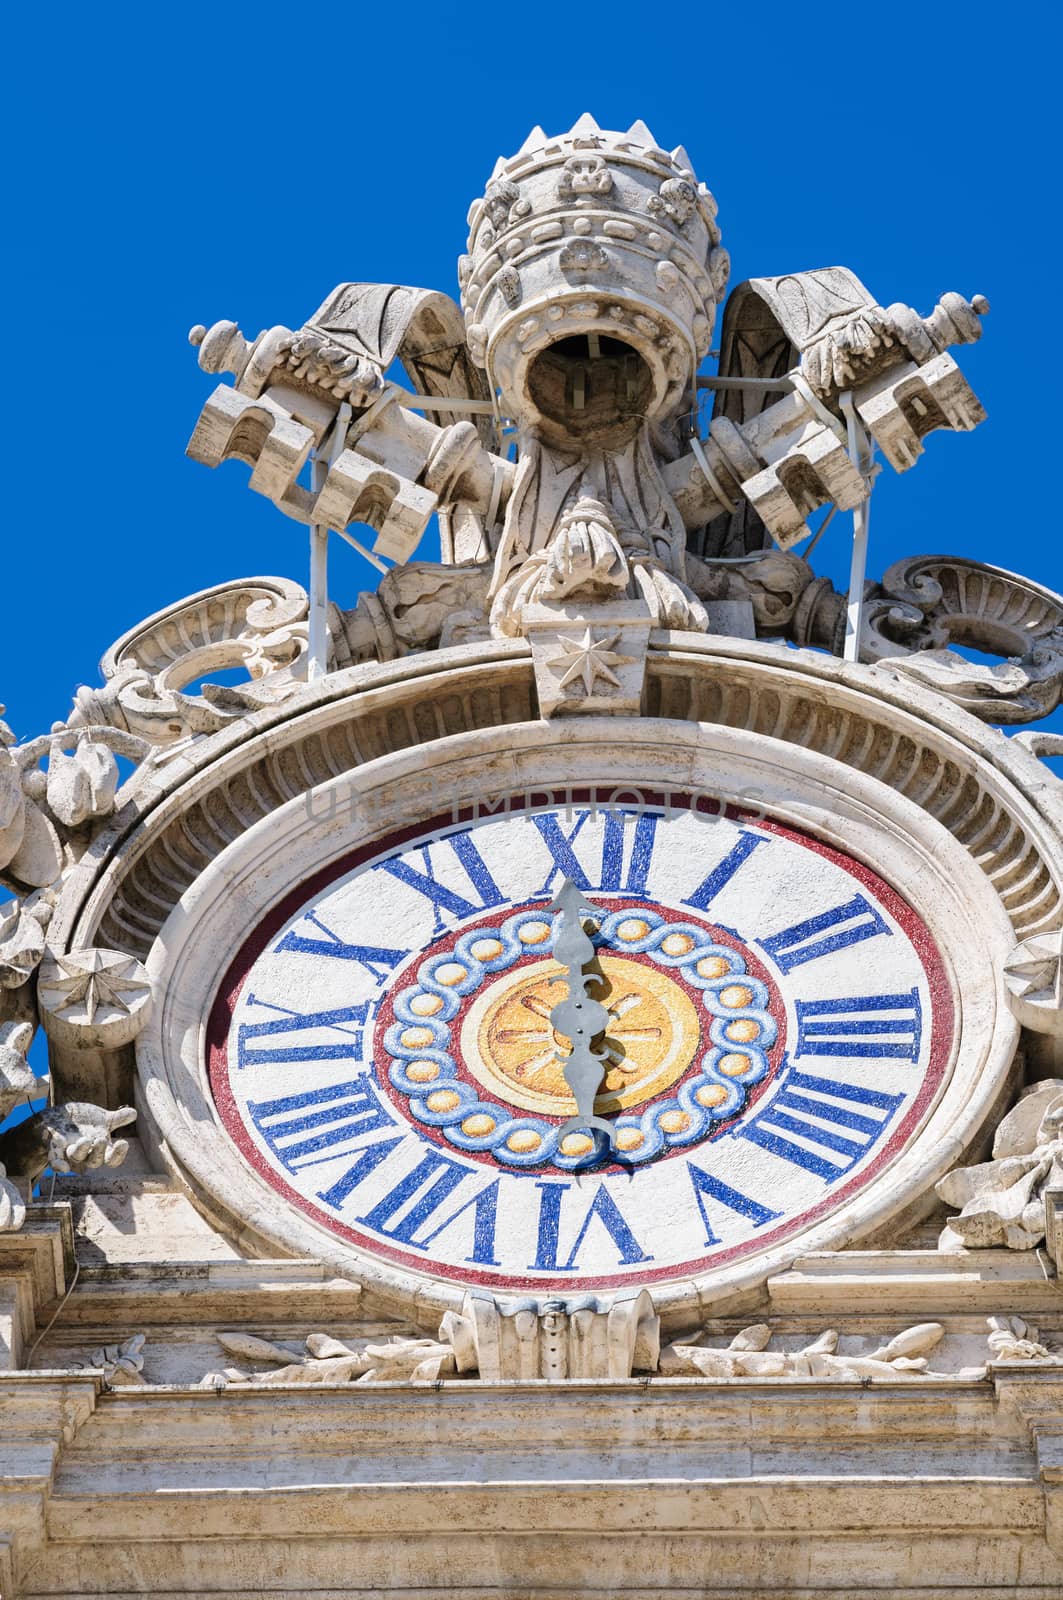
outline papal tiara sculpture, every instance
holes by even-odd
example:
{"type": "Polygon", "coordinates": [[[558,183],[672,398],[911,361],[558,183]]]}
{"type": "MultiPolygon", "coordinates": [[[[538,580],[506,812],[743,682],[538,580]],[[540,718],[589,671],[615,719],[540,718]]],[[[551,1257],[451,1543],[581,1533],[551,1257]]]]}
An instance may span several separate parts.
{"type": "MultiPolygon", "coordinates": [[[[638,701],[641,673],[580,699],[575,679],[560,694],[544,655],[571,623],[557,608],[589,607],[638,665],[650,627],[724,631],[797,626],[801,642],[841,649],[845,601],[787,551],[811,532],[806,519],[821,504],[856,509],[870,496],[875,447],[896,471],[908,471],[934,428],[970,429],[985,415],[947,349],[979,337],[986,301],[947,294],[927,319],[901,303],[883,307],[846,268],[829,268],[746,282],[731,294],[723,321],[719,377],[700,377],[729,277],[714,201],[682,148],[663,150],[643,123],[609,133],[586,114],[563,136],[533,131],[515,156],[501,160],[470,212],[467,253],[458,262],[462,312],[443,294],[393,285],[341,284],[298,333],[278,325],[249,343],[232,322],[192,330],[202,368],[234,375],[205,405],[188,452],[211,466],[233,456],[252,466],[251,485],[296,519],[345,533],[354,521],[376,529],[375,555],[407,562],[434,511],[440,515],[443,563],[463,568],[462,600],[439,634],[446,643],[485,632],[532,639],[544,710],[625,709],[638,701]],[[417,392],[413,396],[384,376],[395,358],[403,362],[417,392]],[[718,390],[708,432],[699,427],[698,393],[718,390]],[[724,571],[712,558],[753,556],[741,571],[724,571]],[[299,481],[312,456],[312,482],[299,481]]],[[[850,654],[892,655],[948,641],[926,623],[925,584],[871,609],[850,654]]],[[[343,646],[333,622],[333,653],[359,655],[363,626],[343,646]]]]}

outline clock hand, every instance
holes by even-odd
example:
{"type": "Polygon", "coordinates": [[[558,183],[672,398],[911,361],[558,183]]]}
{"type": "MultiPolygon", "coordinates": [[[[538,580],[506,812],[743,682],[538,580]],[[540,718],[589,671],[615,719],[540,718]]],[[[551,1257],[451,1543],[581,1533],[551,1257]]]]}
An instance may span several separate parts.
{"type": "Polygon", "coordinates": [[[563,1073],[576,1101],[577,1113],[558,1128],[559,1141],[567,1132],[579,1129],[596,1128],[606,1133],[611,1145],[614,1137],[613,1125],[594,1114],[594,1101],[605,1071],[605,1062],[592,1051],[592,1041],[605,1030],[611,1018],[606,1007],[588,995],[587,986],[592,979],[582,969],[594,956],[594,945],[582,926],[583,917],[600,918],[600,913],[584,899],[571,879],[567,878],[549,909],[560,914],[560,928],[554,943],[554,957],[568,969],[567,995],[550,1012],[550,1025],[570,1040],[571,1052],[563,1063],[563,1073]]]}

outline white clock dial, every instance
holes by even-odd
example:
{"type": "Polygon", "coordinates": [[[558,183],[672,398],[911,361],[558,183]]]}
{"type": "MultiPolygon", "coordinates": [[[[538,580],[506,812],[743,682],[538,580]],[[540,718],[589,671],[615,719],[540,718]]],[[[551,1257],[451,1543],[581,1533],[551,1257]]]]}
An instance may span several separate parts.
{"type": "Polygon", "coordinates": [[[303,885],[247,941],[221,989],[211,1024],[210,1079],[219,1116],[249,1163],[294,1206],[362,1251],[432,1276],[519,1290],[616,1287],[695,1276],[770,1247],[847,1202],[911,1141],[933,1102],[951,1056],[953,1013],[950,987],[932,937],[912,908],[866,866],[769,818],[715,815],[672,793],[666,805],[568,804],[460,820],[376,842],[303,885]],[[595,941],[601,980],[592,992],[610,1011],[597,1112],[616,1125],[612,1149],[602,1135],[557,1131],[575,1108],[561,1069],[567,1043],[551,1030],[548,1014],[564,992],[564,972],[551,953],[556,922],[546,908],[566,875],[602,913],[595,941]]]}

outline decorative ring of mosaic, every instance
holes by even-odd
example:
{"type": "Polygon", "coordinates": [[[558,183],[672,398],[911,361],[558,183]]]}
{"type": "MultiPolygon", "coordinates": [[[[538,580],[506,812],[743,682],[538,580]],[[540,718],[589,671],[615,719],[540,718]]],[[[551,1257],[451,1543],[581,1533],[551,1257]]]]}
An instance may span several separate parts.
{"type": "MultiPolygon", "coordinates": [[[[459,938],[452,951],[427,957],[418,968],[416,983],[400,991],[394,999],[394,1021],[384,1033],[384,1046],[391,1058],[388,1075],[391,1085],[407,1098],[411,1115],[423,1125],[441,1130],[451,1145],[471,1153],[489,1153],[508,1168],[532,1168],[549,1164],[567,1171],[590,1168],[610,1154],[604,1133],[566,1136],[567,1150],[559,1148],[557,1125],[541,1117],[507,1115],[499,1104],[485,1101],[460,1077],[451,1046],[451,1024],[459,1014],[463,1000],[477,991],[487,976],[507,970],[523,956],[552,954],[557,921],[536,910],[524,910],[509,917],[495,930],[474,929],[459,938]]],[[[778,1027],[768,1011],[769,988],[751,973],[739,951],[713,941],[705,929],[688,922],[669,922],[649,909],[604,914],[594,941],[596,948],[646,955],[659,967],[675,970],[697,991],[710,1018],[710,1049],[703,1055],[698,1076],[685,1082],[674,1097],[653,1102],[643,1113],[615,1117],[616,1149],[626,1162],[643,1164],[667,1149],[692,1145],[742,1108],[748,1089],[765,1077],[778,1027]]]]}

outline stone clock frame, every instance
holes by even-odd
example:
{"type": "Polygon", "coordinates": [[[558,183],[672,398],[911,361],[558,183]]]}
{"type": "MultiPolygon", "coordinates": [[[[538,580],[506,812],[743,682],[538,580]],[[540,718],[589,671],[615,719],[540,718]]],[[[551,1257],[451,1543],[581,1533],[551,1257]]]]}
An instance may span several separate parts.
{"type": "MultiPolygon", "coordinates": [[[[931,812],[924,782],[921,805],[887,786],[888,768],[865,773],[844,761],[847,729],[860,714],[868,731],[856,748],[874,755],[888,729],[893,750],[915,764],[917,750],[904,745],[915,720],[889,703],[887,674],[855,667],[832,686],[832,754],[793,745],[784,735],[814,710],[823,658],[733,643],[731,663],[682,636],[669,636],[650,655],[661,695],[674,701],[680,681],[692,710],[707,695],[738,710],[752,681],[775,694],[776,725],[772,733],[682,719],[592,718],[552,725],[526,718],[450,733],[444,719],[468,724],[476,710],[520,710],[527,661],[497,659],[498,647],[439,652],[429,664],[355,669],[332,678],[327,695],[308,688],[285,720],[262,713],[259,734],[183,779],[143,820],[83,903],[76,940],[99,918],[106,924],[148,865],[164,857],[175,826],[193,839],[204,815],[220,816],[223,794],[263,795],[263,766],[284,772],[299,792],[238,833],[182,894],[144,955],[157,999],[153,1017],[137,1044],[142,1127],[203,1209],[247,1251],[313,1257],[362,1283],[392,1309],[427,1326],[462,1299],[461,1287],[386,1265],[348,1246],[286,1205],[244,1162],[217,1121],[205,1083],[202,1036],[221,973],[216,952],[236,950],[265,913],[309,876],[358,844],[479,798],[486,805],[552,787],[699,791],[728,803],[750,804],[843,850],[903,887],[946,957],[958,1011],[957,1052],[941,1094],[902,1156],[863,1194],[811,1228],[760,1255],[704,1278],[654,1287],[654,1302],[669,1325],[726,1303],[810,1250],[838,1248],[914,1216],[933,1199],[933,1184],[973,1145],[1007,1093],[1018,1029],[999,989],[999,970],[1016,936],[987,872],[931,812]],[[436,715],[440,738],[376,754],[382,728],[399,734],[427,713],[436,715]],[[341,741],[349,762],[326,776],[320,759],[341,741]],[[486,698],[478,684],[486,670],[495,684],[486,698]],[[349,760],[357,748],[373,753],[361,766],[349,760]]],[[[997,800],[1025,810],[1022,795],[1003,782],[997,800]]],[[[993,737],[954,712],[961,733],[993,737]]],[[[918,752],[918,771],[931,770],[931,751],[918,752]]],[[[942,781],[949,777],[942,753],[933,755],[942,781]]],[[[1014,822],[1002,832],[1013,845],[1020,836],[1014,822]]]]}

